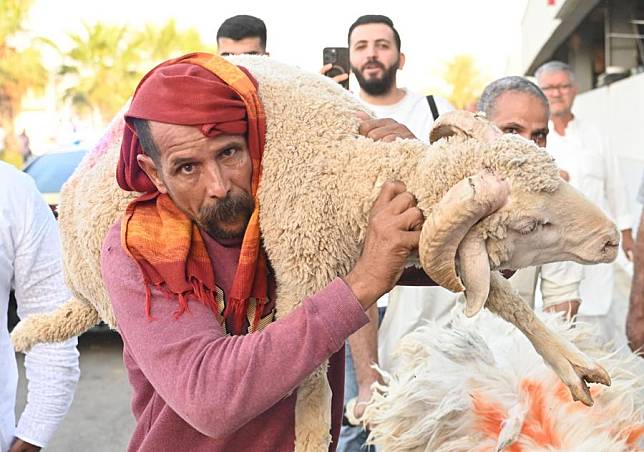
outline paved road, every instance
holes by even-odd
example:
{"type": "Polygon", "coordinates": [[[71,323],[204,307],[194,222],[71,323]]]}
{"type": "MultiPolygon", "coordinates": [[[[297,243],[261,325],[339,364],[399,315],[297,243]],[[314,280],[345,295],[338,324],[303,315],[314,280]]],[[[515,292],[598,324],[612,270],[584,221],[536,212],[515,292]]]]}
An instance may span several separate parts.
{"type": "MultiPolygon", "coordinates": [[[[87,333],[80,338],[79,343],[81,376],[71,408],[46,450],[52,452],[113,452],[125,450],[134,426],[134,421],[130,411],[130,399],[131,393],[122,362],[122,342],[116,333],[99,332],[101,333],[87,333]]],[[[26,397],[26,381],[22,364],[24,355],[18,354],[20,373],[17,406],[18,413],[22,411],[26,397]]]]}

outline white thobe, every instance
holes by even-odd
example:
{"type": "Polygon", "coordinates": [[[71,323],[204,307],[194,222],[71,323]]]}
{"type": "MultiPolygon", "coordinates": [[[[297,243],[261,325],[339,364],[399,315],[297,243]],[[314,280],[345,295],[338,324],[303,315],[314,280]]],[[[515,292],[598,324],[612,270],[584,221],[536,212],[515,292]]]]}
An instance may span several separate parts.
{"type": "MultiPolygon", "coordinates": [[[[549,125],[551,132],[548,137],[547,150],[555,159],[559,167],[569,173],[571,185],[579,190],[588,198],[602,209],[617,225],[620,230],[631,228],[632,221],[628,207],[628,201],[624,182],[620,174],[616,157],[607,147],[597,129],[577,118],[576,118],[569,123],[563,137],[556,132],[553,123],[549,125]]],[[[581,304],[579,314],[587,316],[599,316],[608,314],[613,298],[613,282],[614,278],[612,264],[600,264],[585,267],[585,275],[580,287],[581,304]]]]}
{"type": "Polygon", "coordinates": [[[31,314],[40,314],[52,311],[69,299],[70,295],[63,281],[58,228],[52,213],[37,190],[33,178],[0,161],[0,451],[6,451],[15,436],[35,445],[45,447],[71,403],[80,372],[76,337],[61,343],[37,344],[26,354],[25,365],[28,384],[27,404],[16,427],[14,415],[18,375],[15,357],[7,327],[7,314],[10,289],[14,287],[19,315],[22,319],[31,314]]]}

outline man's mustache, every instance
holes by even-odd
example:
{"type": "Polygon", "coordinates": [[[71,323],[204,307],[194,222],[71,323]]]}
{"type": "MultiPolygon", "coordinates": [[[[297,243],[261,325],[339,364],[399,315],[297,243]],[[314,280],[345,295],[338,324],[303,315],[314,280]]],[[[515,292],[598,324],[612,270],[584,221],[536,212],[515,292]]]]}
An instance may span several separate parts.
{"type": "Polygon", "coordinates": [[[376,60],[371,60],[366,63],[362,66],[361,71],[362,72],[372,67],[377,67],[384,71],[386,70],[384,64],[376,60]]]}
{"type": "Polygon", "coordinates": [[[204,223],[208,223],[212,222],[223,223],[232,219],[236,219],[242,214],[248,215],[253,212],[254,204],[252,198],[246,193],[242,193],[238,195],[228,195],[224,198],[217,201],[215,205],[203,207],[201,210],[201,218],[204,223]]]}

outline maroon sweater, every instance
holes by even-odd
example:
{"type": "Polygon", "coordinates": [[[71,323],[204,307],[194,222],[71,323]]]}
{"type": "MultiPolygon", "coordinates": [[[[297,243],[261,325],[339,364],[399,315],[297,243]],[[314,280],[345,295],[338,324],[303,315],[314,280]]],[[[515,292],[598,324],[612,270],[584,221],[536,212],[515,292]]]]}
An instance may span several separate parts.
{"type": "MultiPolygon", "coordinates": [[[[329,359],[328,379],[333,392],[332,409],[332,452],[336,447],[342,413],[344,360],[343,345],[346,338],[369,321],[347,284],[339,278],[301,304],[297,309],[259,332],[242,336],[226,336],[214,313],[197,301],[190,301],[188,311],[176,319],[172,316],[179,304],[156,289],[152,289],[152,319],[147,318],[144,308],[145,292],[141,274],[136,264],[125,252],[120,243],[120,227],[117,223],[110,229],[104,242],[101,257],[101,269],[124,343],[124,361],[133,390],[132,410],[136,419],[136,427],[129,445],[129,451],[291,451],[294,447],[294,413],[297,386],[325,360],[329,359]]],[[[218,285],[226,295],[230,289],[239,254],[239,246],[223,246],[207,237],[206,244],[213,263],[218,285]]]]}

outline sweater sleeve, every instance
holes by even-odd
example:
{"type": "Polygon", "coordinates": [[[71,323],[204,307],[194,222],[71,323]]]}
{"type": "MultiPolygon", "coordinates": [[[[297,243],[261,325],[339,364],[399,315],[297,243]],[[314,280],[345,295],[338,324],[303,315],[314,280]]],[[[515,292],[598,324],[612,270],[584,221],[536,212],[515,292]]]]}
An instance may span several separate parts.
{"type": "Polygon", "coordinates": [[[178,305],[157,290],[152,288],[152,319],[147,318],[144,309],[145,289],[136,263],[124,252],[119,242],[117,228],[112,228],[103,246],[101,265],[103,276],[115,313],[119,330],[135,361],[156,391],[175,412],[202,434],[216,438],[229,435],[291,393],[317,367],[332,354],[339,350],[348,336],[367,323],[368,319],[349,287],[339,277],[317,293],[302,302],[301,306],[283,318],[274,322],[261,331],[243,336],[226,336],[212,312],[200,303],[191,301],[188,311],[176,319],[173,315],[178,305]]]}

